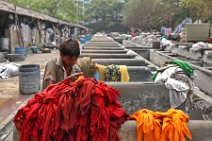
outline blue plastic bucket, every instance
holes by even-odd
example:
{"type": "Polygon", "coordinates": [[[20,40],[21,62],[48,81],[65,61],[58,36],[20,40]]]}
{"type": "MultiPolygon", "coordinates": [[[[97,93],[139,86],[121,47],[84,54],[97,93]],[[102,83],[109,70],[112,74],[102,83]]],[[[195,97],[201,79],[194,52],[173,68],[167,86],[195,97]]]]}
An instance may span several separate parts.
{"type": "Polygon", "coordinates": [[[25,60],[26,54],[25,48],[17,47],[16,46],[15,51],[16,54],[20,54],[22,60],[25,60]]]}
{"type": "Polygon", "coordinates": [[[91,35],[86,35],[85,38],[86,41],[90,41],[92,37],[91,35]]]}
{"type": "Polygon", "coordinates": [[[82,38],[81,37],[80,42],[81,44],[85,44],[86,42],[86,40],[82,38]]]}

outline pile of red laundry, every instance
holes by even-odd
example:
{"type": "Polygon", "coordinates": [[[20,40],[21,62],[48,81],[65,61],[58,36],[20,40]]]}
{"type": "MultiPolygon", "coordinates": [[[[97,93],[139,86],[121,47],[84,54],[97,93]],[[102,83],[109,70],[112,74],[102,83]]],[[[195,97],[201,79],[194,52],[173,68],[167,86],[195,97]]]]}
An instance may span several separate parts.
{"type": "Polygon", "coordinates": [[[102,82],[98,82],[91,78],[85,78],[79,80],[76,82],[63,81],[61,83],[50,86],[45,90],[35,95],[34,98],[29,101],[26,106],[25,106],[19,110],[14,119],[15,126],[21,132],[20,139],[22,141],[119,141],[118,131],[117,131],[120,127],[129,117],[121,107],[120,103],[116,100],[119,95],[117,91],[102,82]]]}

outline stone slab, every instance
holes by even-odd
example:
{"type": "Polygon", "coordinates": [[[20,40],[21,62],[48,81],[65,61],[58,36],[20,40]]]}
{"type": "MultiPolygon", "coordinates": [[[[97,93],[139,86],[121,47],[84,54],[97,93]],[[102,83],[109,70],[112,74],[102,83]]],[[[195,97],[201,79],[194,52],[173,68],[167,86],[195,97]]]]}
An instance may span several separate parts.
{"type": "Polygon", "coordinates": [[[169,92],[165,87],[163,84],[151,82],[147,83],[138,82],[132,83],[134,82],[124,83],[119,83],[110,82],[106,83],[108,84],[119,91],[121,96],[120,101],[122,105],[122,107],[126,110],[128,114],[131,114],[137,111],[138,110],[145,108],[155,111],[165,111],[169,109],[170,108],[169,97],[169,92]]]}
{"type": "Polygon", "coordinates": [[[129,58],[129,59],[137,57],[135,56],[137,55],[127,54],[99,54],[87,53],[83,53],[79,56],[83,57],[98,58],[103,58],[101,59],[110,58],[118,58],[116,59],[122,58],[124,59],[127,58],[125,59],[129,58]]]}
{"type": "MultiPolygon", "coordinates": [[[[212,139],[211,128],[212,130],[212,121],[206,121],[192,120],[187,123],[188,127],[192,135],[192,141],[211,141],[212,139]]],[[[124,123],[119,131],[119,135],[121,139],[121,141],[137,141],[137,122],[136,122],[132,120],[130,121],[128,121],[124,123]]]]}
{"type": "Polygon", "coordinates": [[[125,48],[121,47],[90,47],[84,46],[83,49],[86,50],[125,50],[125,48]]]}
{"type": "Polygon", "coordinates": [[[117,65],[121,65],[134,66],[146,66],[146,64],[144,60],[136,59],[93,59],[93,62],[98,63],[102,65],[106,65],[104,66],[113,64],[117,65]]]}
{"type": "Polygon", "coordinates": [[[126,54],[127,52],[127,50],[82,50],[82,53],[92,53],[105,54],[126,54]]]}

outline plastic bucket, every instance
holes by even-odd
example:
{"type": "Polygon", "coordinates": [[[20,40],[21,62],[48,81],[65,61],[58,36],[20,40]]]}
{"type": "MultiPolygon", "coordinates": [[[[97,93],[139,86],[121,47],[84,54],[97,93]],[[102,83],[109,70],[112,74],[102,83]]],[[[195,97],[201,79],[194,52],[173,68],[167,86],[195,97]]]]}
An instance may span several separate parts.
{"type": "Polygon", "coordinates": [[[26,56],[26,52],[25,48],[17,47],[15,49],[15,53],[18,54],[20,54],[22,60],[25,60],[26,56]]]}
{"type": "Polygon", "coordinates": [[[19,68],[19,89],[21,94],[34,94],[40,91],[40,66],[38,65],[31,64],[29,65],[24,65],[19,68]]]}

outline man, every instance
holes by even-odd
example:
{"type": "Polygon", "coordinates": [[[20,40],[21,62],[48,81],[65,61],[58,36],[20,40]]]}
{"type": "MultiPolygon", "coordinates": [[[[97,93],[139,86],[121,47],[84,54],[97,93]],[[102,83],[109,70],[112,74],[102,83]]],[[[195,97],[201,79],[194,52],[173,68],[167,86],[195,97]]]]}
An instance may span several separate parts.
{"type": "Polygon", "coordinates": [[[80,54],[80,49],[78,41],[71,39],[67,39],[69,40],[66,40],[59,46],[60,56],[59,58],[56,58],[48,62],[45,68],[45,70],[43,82],[43,89],[47,88],[49,85],[57,83],[64,80],[65,79],[67,79],[71,81],[75,81],[81,74],[82,76],[81,70],[79,66],[75,64],[80,54]]]}

